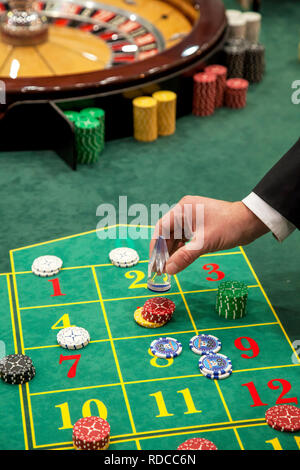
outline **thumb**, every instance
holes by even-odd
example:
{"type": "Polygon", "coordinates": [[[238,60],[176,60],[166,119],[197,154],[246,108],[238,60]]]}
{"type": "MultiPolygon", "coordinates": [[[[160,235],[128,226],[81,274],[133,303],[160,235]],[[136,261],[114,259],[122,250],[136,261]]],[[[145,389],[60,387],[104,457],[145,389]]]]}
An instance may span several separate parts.
{"type": "Polygon", "coordinates": [[[189,246],[187,244],[179,249],[171,256],[166,264],[165,270],[168,274],[173,275],[178,273],[186,268],[191,264],[202,254],[202,250],[193,250],[187,247],[189,246]]]}

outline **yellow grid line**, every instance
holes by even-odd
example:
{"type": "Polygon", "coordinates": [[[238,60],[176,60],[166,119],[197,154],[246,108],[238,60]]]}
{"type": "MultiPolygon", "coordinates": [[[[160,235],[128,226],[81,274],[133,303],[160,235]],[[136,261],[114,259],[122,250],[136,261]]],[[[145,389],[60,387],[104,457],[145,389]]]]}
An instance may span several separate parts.
{"type": "MultiPolygon", "coordinates": [[[[97,268],[100,267],[110,267],[115,266],[111,263],[100,263],[102,264],[85,265],[66,267],[61,268],[61,271],[68,270],[81,269],[85,269],[92,268],[93,266],[97,268]]],[[[202,255],[199,257],[202,258],[216,256],[220,256],[233,255],[242,254],[240,251],[238,252],[218,253],[214,253],[202,255]]],[[[31,269],[27,271],[15,271],[15,274],[18,275],[28,274],[32,274],[32,273],[31,269]]],[[[147,263],[149,262],[149,258],[145,260],[139,260],[139,261],[136,266],[138,266],[138,264],[147,263]]],[[[11,273],[0,273],[0,276],[8,274],[13,274],[11,273]]],[[[11,250],[14,251],[16,250],[11,250]]],[[[197,292],[199,291],[194,291],[197,292]]]]}
{"type": "MultiPolygon", "coordinates": [[[[17,311],[17,315],[19,326],[20,334],[21,350],[24,355],[24,345],[23,340],[22,329],[20,321],[20,316],[18,296],[16,281],[16,277],[14,273],[14,261],[12,252],[10,250],[10,260],[11,264],[13,281],[16,307],[17,311]]],[[[21,409],[22,420],[23,428],[24,440],[25,450],[29,449],[27,432],[25,414],[24,403],[22,391],[22,385],[18,385],[21,409]]],[[[13,320],[13,329],[15,334],[16,334],[14,317],[13,320]]],[[[17,343],[15,343],[16,348],[14,352],[19,353],[17,343]]],[[[12,309],[12,303],[11,306],[12,309]]],[[[34,440],[34,434],[33,437],[34,440]]]]}
{"type": "MultiPolygon", "coordinates": [[[[157,382],[182,379],[195,378],[201,379],[205,377],[205,376],[198,373],[197,374],[193,374],[181,376],[162,377],[149,379],[145,379],[132,381],[125,381],[121,382],[125,385],[141,384],[144,383],[157,382]]],[[[111,384],[94,385],[76,388],[64,389],[55,390],[39,392],[31,393],[31,396],[43,395],[57,393],[62,393],[72,391],[84,390],[102,388],[114,386],[120,386],[121,383],[113,383],[111,384]]],[[[278,369],[290,367],[299,367],[300,364],[285,364],[287,365],[267,366],[258,368],[248,369],[234,370],[232,374],[242,373],[246,372],[259,371],[271,369],[278,369]]],[[[216,386],[220,385],[216,381],[215,380],[216,386]]]]}
{"type": "Polygon", "coordinates": [[[243,248],[241,246],[240,248],[247,263],[251,271],[267,302],[280,327],[293,352],[299,361],[300,363],[300,359],[293,346],[277,314],[276,313],[274,308],[271,303],[256,274],[243,248]]]}
{"type": "MultiPolygon", "coordinates": [[[[242,253],[247,262],[248,265],[256,280],[258,284],[259,285],[254,287],[260,287],[260,288],[270,307],[275,317],[283,332],[291,347],[293,351],[296,355],[298,357],[281,323],[265,292],[262,287],[262,286],[255,273],[242,247],[240,247],[241,252],[233,253],[235,252],[229,253],[224,253],[223,255],[226,255],[242,253]]],[[[80,236],[80,234],[79,234],[71,236],[62,238],[62,239],[53,240],[48,242],[44,242],[39,244],[33,245],[26,247],[20,248],[15,250],[11,250],[11,256],[13,251],[17,251],[34,246],[43,245],[47,243],[50,243],[54,241],[58,241],[64,239],[73,238],[79,236],[80,236]]],[[[266,367],[269,368],[288,367],[293,366],[297,366],[297,364],[292,364],[290,365],[266,367]]],[[[15,282],[15,280],[16,282],[14,269],[13,268],[12,272],[14,280],[14,285],[16,288],[15,282]]],[[[245,369],[250,371],[255,370],[263,370],[267,368],[265,367],[266,368],[249,369],[245,369]]],[[[88,233],[96,232],[98,230],[93,230],[95,231],[86,232],[82,234],[81,235],[84,235],[88,233]]],[[[93,268],[93,272],[94,276],[96,275],[94,267],[93,268]]],[[[218,253],[214,255],[221,255],[223,254],[222,253],[218,253]]],[[[101,304],[103,304],[103,309],[104,307],[103,298],[101,304]]],[[[17,291],[16,294],[16,301],[18,301],[17,296],[17,291]]],[[[103,229],[107,229],[113,227],[107,227],[103,229]]],[[[50,307],[55,307],[59,305],[54,305],[50,307]]],[[[18,307],[18,319],[19,317],[19,309],[18,307]]],[[[25,307],[24,309],[31,308],[29,307],[25,307]]],[[[89,302],[81,302],[84,303],[91,303],[89,302]]],[[[124,225],[116,225],[118,226],[122,226],[124,225]]],[[[128,382],[124,382],[125,385],[128,382]]],[[[239,441],[240,446],[241,448],[241,444],[239,441]]],[[[21,329],[20,333],[20,335],[22,331],[21,329]]],[[[23,338],[21,340],[23,343],[23,338]]],[[[34,438],[34,433],[33,435],[33,440],[34,438]]],[[[211,289],[214,290],[218,290],[216,289],[211,289]]],[[[206,256],[210,256],[209,254],[206,256]]],[[[194,291],[195,293],[198,291],[194,291]]],[[[64,305],[66,304],[62,304],[62,306],[64,305]]],[[[42,308],[44,307],[46,306],[42,306],[42,308]]],[[[34,308],[38,308],[40,307],[36,307],[34,308]]],[[[255,286],[250,286],[253,287],[255,286]]],[[[119,300],[121,299],[116,299],[119,300]]],[[[96,302],[98,301],[93,301],[96,302]]],[[[246,324],[245,327],[247,326],[246,324]]],[[[197,330],[200,331],[202,330],[197,330]]],[[[239,371],[234,371],[237,372],[239,371]]],[[[228,429],[230,428],[225,428],[228,429]]],[[[132,439],[135,440],[137,439],[132,439]]]]}
{"type": "Polygon", "coordinates": [[[95,283],[102,309],[103,316],[105,321],[106,327],[110,340],[110,342],[115,361],[116,366],[124,398],[129,418],[133,432],[136,434],[136,430],[135,425],[132,414],[131,409],[126,390],[123,379],[121,370],[116,351],[109,324],[103,300],[102,301],[102,296],[95,268],[93,266],[92,270],[95,283]]]}
{"type": "MultiPolygon", "coordinates": [[[[9,277],[7,273],[6,277],[8,293],[10,310],[12,326],[13,333],[14,349],[15,353],[18,353],[18,349],[16,335],[15,323],[14,318],[13,307],[12,298],[11,285],[9,277]]],[[[24,405],[22,393],[22,387],[20,384],[18,387],[19,395],[21,410],[22,421],[24,440],[25,449],[28,449],[28,438],[26,430],[26,426],[25,415],[24,405]]]]}
{"type": "MultiPolygon", "coordinates": [[[[43,308],[47,308],[62,307],[66,306],[86,304],[93,303],[98,303],[100,302],[99,298],[94,300],[64,303],[43,305],[36,306],[20,307],[20,310],[27,310],[43,308]]],[[[103,299],[102,298],[103,302],[109,302],[113,301],[141,299],[150,297],[158,297],[162,294],[151,294],[139,296],[121,297],[115,298],[103,299]]],[[[180,295],[184,295],[198,293],[213,292],[219,290],[216,288],[211,289],[206,289],[191,291],[182,291],[176,292],[164,292],[164,296],[180,295]]],[[[259,285],[249,285],[248,288],[259,288],[259,285]]],[[[93,264],[89,268],[94,268],[93,264]]],[[[178,279],[175,275],[174,278],[178,279]]]]}
{"type": "Polygon", "coordinates": [[[10,250],[12,251],[11,252],[21,251],[26,249],[44,245],[61,241],[69,239],[75,238],[102,231],[106,231],[113,228],[123,227],[127,227],[129,226],[135,228],[154,228],[154,226],[148,225],[139,225],[131,224],[133,225],[123,224],[115,224],[115,225],[99,228],[101,229],[96,229],[80,233],[67,236],[47,241],[29,245],[10,250]]]}
{"type": "MultiPolygon", "coordinates": [[[[112,444],[115,444],[125,442],[133,442],[139,440],[157,439],[158,438],[177,436],[181,435],[205,433],[219,431],[224,431],[250,427],[254,427],[267,426],[267,422],[252,424],[237,424],[240,423],[247,423],[253,421],[260,421],[253,419],[251,420],[234,421],[232,426],[226,426],[226,428],[220,426],[228,424],[228,422],[218,423],[214,423],[203,425],[202,424],[202,428],[210,426],[218,426],[208,429],[194,429],[199,426],[194,426],[179,428],[160,429],[158,430],[141,433],[136,434],[138,435],[126,434],[122,435],[112,436],[111,437],[112,444]],[[153,434],[158,432],[162,434],[142,436],[142,434],[153,434]],[[123,437],[128,437],[128,439],[119,439],[123,437]],[[174,433],[173,431],[182,431],[180,432],[174,433]]],[[[65,442],[45,444],[36,446],[36,448],[51,447],[62,445],[73,445],[72,441],[65,442]]],[[[70,449],[74,447],[67,447],[70,449]]]]}
{"type": "MultiPolygon", "coordinates": [[[[207,331],[224,330],[231,329],[248,328],[252,327],[263,326],[278,325],[278,322],[269,322],[267,323],[261,323],[241,325],[236,326],[224,327],[211,328],[199,329],[196,331],[201,332],[207,331]]],[[[161,332],[145,335],[140,335],[127,337],[123,337],[111,338],[115,341],[129,340],[136,339],[153,337],[160,336],[161,332]]],[[[61,347],[58,345],[46,345],[42,346],[30,347],[25,348],[25,351],[30,350],[41,349],[52,348],[56,348],[61,347]]],[[[189,330],[185,331],[168,332],[168,335],[190,334],[195,332],[193,330],[189,330]]],[[[107,342],[111,340],[108,338],[107,339],[93,340],[89,343],[94,343],[107,342]]]]}

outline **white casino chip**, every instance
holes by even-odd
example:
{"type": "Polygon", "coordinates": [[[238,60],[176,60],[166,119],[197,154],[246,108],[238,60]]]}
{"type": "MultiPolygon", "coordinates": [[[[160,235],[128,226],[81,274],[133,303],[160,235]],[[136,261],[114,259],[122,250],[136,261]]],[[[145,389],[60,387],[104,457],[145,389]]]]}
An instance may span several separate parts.
{"type": "Polygon", "coordinates": [[[34,274],[39,277],[51,277],[57,275],[60,271],[60,269],[57,270],[52,272],[40,272],[36,269],[32,269],[33,274],[34,274]]]}
{"type": "Polygon", "coordinates": [[[59,257],[52,255],[44,255],[46,256],[41,256],[35,259],[32,265],[32,272],[36,271],[40,273],[51,273],[61,269],[63,264],[63,262],[59,257]]]}
{"type": "Polygon", "coordinates": [[[109,254],[110,261],[116,266],[121,267],[130,267],[136,265],[139,261],[139,257],[138,253],[134,249],[126,247],[121,247],[119,248],[113,249],[109,254]]]}
{"type": "Polygon", "coordinates": [[[60,346],[66,349],[73,350],[81,349],[89,344],[90,340],[90,336],[87,330],[83,328],[79,327],[69,327],[61,330],[57,335],[57,341],[60,346]]]}

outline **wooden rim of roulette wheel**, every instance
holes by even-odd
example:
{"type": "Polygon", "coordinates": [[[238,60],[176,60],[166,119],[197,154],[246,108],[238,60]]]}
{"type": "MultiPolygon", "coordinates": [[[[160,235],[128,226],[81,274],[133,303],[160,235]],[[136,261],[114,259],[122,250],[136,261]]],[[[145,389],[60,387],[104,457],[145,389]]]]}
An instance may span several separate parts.
{"type": "MultiPolygon", "coordinates": [[[[5,83],[7,103],[18,101],[48,99],[61,100],[73,97],[110,95],[143,84],[160,80],[180,73],[202,60],[215,50],[223,42],[227,23],[224,6],[221,0],[169,0],[156,2],[178,12],[190,22],[190,31],[175,38],[169,45],[165,42],[158,26],[152,23],[140,13],[136,14],[125,9],[138,1],[146,4],[147,0],[117,0],[99,2],[83,0],[65,0],[61,2],[34,2],[35,7],[39,12],[39,17],[50,19],[49,38],[53,37],[53,25],[63,27],[77,25],[78,40],[88,31],[92,51],[97,37],[101,36],[105,64],[99,69],[94,65],[94,69],[77,73],[69,73],[67,68],[61,73],[54,68],[53,73],[37,75],[16,76],[12,78],[11,71],[4,73],[4,66],[0,67],[0,78],[5,83]],[[122,15],[126,24],[132,21],[140,24],[143,38],[153,36],[152,44],[144,44],[140,36],[132,36],[123,30],[116,44],[108,40],[111,36],[120,34],[120,25],[122,15]],[[101,9],[115,16],[108,24],[104,24],[103,17],[99,22],[97,14],[101,9]],[[137,37],[143,46],[135,46],[138,42],[137,37]],[[124,10],[119,6],[124,1],[124,10]],[[116,48],[121,42],[121,51],[116,48]],[[99,34],[94,33],[98,27],[99,34]],[[62,12],[62,5],[66,8],[62,12]],[[68,9],[72,9],[71,15],[68,9]]],[[[48,32],[45,34],[40,46],[34,44],[30,46],[19,44],[24,54],[28,53],[29,48],[45,48],[37,50],[41,57],[43,50],[47,51],[48,32]]],[[[0,1],[0,11],[7,16],[8,1],[0,1]]],[[[7,44],[2,32],[0,46],[15,48],[15,44],[7,44]]],[[[41,60],[47,61],[46,51],[41,60]]],[[[60,31],[56,27],[55,34],[57,35],[60,31]]],[[[54,41],[58,41],[57,36],[54,36],[54,41]]]]}

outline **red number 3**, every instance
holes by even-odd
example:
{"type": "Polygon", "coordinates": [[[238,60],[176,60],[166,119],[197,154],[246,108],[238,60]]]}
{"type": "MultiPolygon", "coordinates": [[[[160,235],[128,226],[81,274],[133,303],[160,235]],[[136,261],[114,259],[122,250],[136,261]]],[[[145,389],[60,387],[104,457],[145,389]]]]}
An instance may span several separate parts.
{"type": "Polygon", "coordinates": [[[218,281],[222,280],[225,276],[224,272],[220,271],[219,269],[219,265],[212,263],[211,264],[207,264],[203,266],[203,269],[209,271],[209,274],[215,273],[217,276],[217,278],[207,277],[206,280],[211,281],[218,281]]]}

